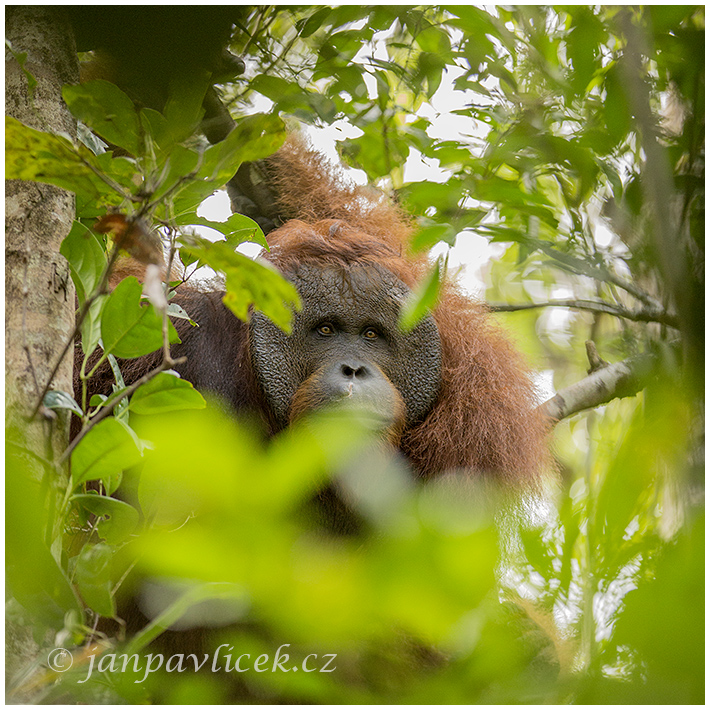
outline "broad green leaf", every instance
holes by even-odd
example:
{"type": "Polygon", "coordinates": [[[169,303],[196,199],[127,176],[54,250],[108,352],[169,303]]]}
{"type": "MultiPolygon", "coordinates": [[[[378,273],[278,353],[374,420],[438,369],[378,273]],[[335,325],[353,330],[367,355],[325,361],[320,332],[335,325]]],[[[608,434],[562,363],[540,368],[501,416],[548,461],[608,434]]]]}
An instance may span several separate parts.
{"type": "Polygon", "coordinates": [[[585,7],[571,7],[566,10],[572,15],[573,25],[566,42],[566,51],[573,65],[572,84],[578,93],[584,92],[590,82],[597,67],[597,62],[600,55],[600,47],[607,38],[602,24],[592,9],[585,7]]]}
{"type": "Polygon", "coordinates": [[[612,62],[606,68],[604,85],[606,96],[604,102],[604,118],[608,132],[613,138],[616,144],[625,139],[632,127],[629,106],[628,88],[624,80],[624,74],[619,63],[612,62]]]}
{"type": "Polygon", "coordinates": [[[363,73],[357,66],[348,66],[338,67],[335,73],[336,81],[328,88],[328,95],[332,96],[342,91],[348,92],[353,99],[361,99],[367,96],[367,88],[363,78],[363,73]]]}
{"type": "Polygon", "coordinates": [[[276,114],[256,114],[242,119],[225,140],[213,146],[206,151],[199,175],[222,185],[234,175],[241,164],[261,159],[274,153],[284,142],[286,136],[284,122],[276,114]]]}
{"type": "Polygon", "coordinates": [[[169,96],[163,111],[168,132],[173,143],[180,143],[195,133],[204,114],[203,101],[209,85],[210,73],[206,70],[195,69],[191,71],[182,71],[176,74],[170,86],[169,96]]]}
{"type": "Polygon", "coordinates": [[[426,78],[427,82],[427,96],[430,100],[441,83],[442,74],[446,66],[445,62],[439,55],[426,52],[422,52],[418,59],[420,75],[426,78]]]}
{"type": "Polygon", "coordinates": [[[442,66],[445,64],[444,57],[450,53],[451,49],[450,37],[448,33],[437,26],[431,25],[417,34],[416,41],[423,53],[430,53],[439,56],[441,59],[442,66]]]}
{"type": "Polygon", "coordinates": [[[226,292],[222,302],[240,319],[246,321],[248,317],[248,312],[251,305],[264,314],[286,333],[290,333],[294,310],[300,309],[300,298],[296,289],[266,263],[255,261],[233,251],[241,262],[239,266],[225,268],[223,272],[226,278],[226,292]]]}
{"type": "Polygon", "coordinates": [[[165,372],[161,372],[137,389],[131,398],[129,406],[129,410],[137,414],[148,415],[183,409],[200,409],[206,406],[205,401],[201,394],[195,389],[191,383],[175,375],[165,372]]]}
{"type": "MultiPolygon", "coordinates": [[[[128,277],[120,282],[108,298],[102,313],[101,330],[104,350],[119,358],[135,358],[160,349],[163,343],[162,327],[163,319],[151,304],[141,302],[142,287],[135,277],[128,277]]],[[[170,342],[180,342],[176,331],[168,319],[168,325],[170,342]]]]}
{"type": "Polygon", "coordinates": [[[47,133],[28,127],[10,116],[6,116],[6,142],[5,161],[6,179],[16,179],[48,183],[76,193],[79,201],[106,199],[108,203],[116,193],[107,185],[88,167],[87,163],[95,163],[96,157],[84,146],[75,147],[67,138],[47,133]]]}
{"type": "Polygon", "coordinates": [[[443,215],[454,212],[458,212],[463,189],[462,180],[452,176],[446,183],[435,183],[426,181],[410,183],[403,186],[398,195],[410,211],[415,214],[431,214],[430,210],[433,206],[439,215],[443,215]]]}
{"type": "Polygon", "coordinates": [[[122,471],[140,462],[141,454],[135,434],[126,424],[114,418],[106,418],[88,431],[71,454],[72,489],[85,482],[95,480],[102,480],[109,494],[118,487],[122,471]]]}
{"type": "Polygon", "coordinates": [[[144,135],[150,138],[155,148],[157,148],[157,153],[161,154],[168,150],[172,146],[168,130],[167,119],[159,112],[149,108],[142,108],[139,113],[139,118],[144,135]]]}
{"type": "Polygon", "coordinates": [[[332,13],[332,9],[329,7],[325,7],[317,10],[309,17],[305,18],[297,23],[297,28],[302,39],[309,37],[320,28],[324,20],[332,13]]]}
{"type": "Polygon", "coordinates": [[[225,222],[220,222],[201,217],[193,213],[187,213],[179,216],[175,220],[178,225],[185,226],[206,226],[221,232],[225,237],[225,241],[234,247],[243,242],[251,241],[269,248],[261,228],[253,219],[238,213],[232,214],[225,222]]]}
{"type": "Polygon", "coordinates": [[[98,524],[97,530],[100,536],[110,545],[116,545],[125,541],[136,531],[139,521],[139,513],[134,507],[120,500],[95,493],[73,495],[72,501],[88,511],[102,518],[98,524]]]}
{"type": "MultiPolygon", "coordinates": [[[[242,163],[258,160],[271,155],[283,144],[286,135],[283,121],[275,114],[268,115],[258,114],[242,119],[224,140],[210,147],[204,152],[202,162],[194,181],[188,182],[174,199],[174,213],[178,215],[193,212],[202,201],[216,190],[224,186],[235,174],[242,163]]],[[[165,218],[172,219],[174,214],[164,213],[165,218]]]]}
{"type": "Polygon", "coordinates": [[[111,564],[113,557],[113,549],[105,544],[99,543],[94,545],[86,544],[78,556],[74,573],[74,577],[82,597],[86,603],[92,610],[101,615],[110,618],[114,617],[116,612],[115,603],[112,592],[113,582],[111,576],[111,564]]]}
{"type": "Polygon", "coordinates": [[[138,115],[131,99],[115,85],[105,80],[95,80],[79,85],[64,85],[62,92],[63,97],[73,115],[83,122],[108,142],[124,149],[136,157],[142,154],[143,143],[138,115]]]}
{"type": "Polygon", "coordinates": [[[442,241],[452,246],[454,245],[456,239],[457,233],[450,224],[430,224],[422,227],[415,233],[411,241],[410,247],[414,253],[423,251],[442,241]]]}
{"type": "Polygon", "coordinates": [[[303,95],[304,91],[297,83],[289,81],[281,77],[271,74],[262,74],[253,78],[250,87],[275,102],[279,102],[288,97],[298,97],[303,95]]]}
{"type": "Polygon", "coordinates": [[[182,248],[212,268],[224,274],[226,278],[226,292],[222,302],[240,319],[247,321],[250,305],[262,312],[284,331],[289,333],[294,309],[300,309],[300,299],[297,290],[267,263],[253,260],[233,250],[230,246],[223,242],[212,243],[207,240],[199,238],[182,248]]]}
{"type": "Polygon", "coordinates": [[[106,255],[98,239],[91,230],[80,222],[74,221],[72,228],[61,244],[60,253],[66,258],[69,263],[73,280],[80,303],[84,302],[88,296],[94,292],[107,265],[106,255]]]}
{"type": "Polygon", "coordinates": [[[83,416],[83,412],[72,396],[69,393],[55,390],[49,390],[45,396],[43,402],[44,406],[50,409],[68,410],[76,414],[80,417],[83,416]]]}
{"type": "Polygon", "coordinates": [[[173,188],[182,180],[185,184],[185,188],[181,186],[175,194],[179,195],[186,188],[190,189],[197,179],[191,176],[198,163],[199,159],[198,153],[181,145],[176,145],[171,148],[161,169],[158,186],[152,197],[155,201],[173,188]],[[190,176],[188,180],[184,179],[190,176]]]}
{"type": "Polygon", "coordinates": [[[439,258],[427,276],[409,296],[402,307],[399,320],[399,326],[406,333],[410,332],[436,305],[446,269],[446,264],[439,258]]]}

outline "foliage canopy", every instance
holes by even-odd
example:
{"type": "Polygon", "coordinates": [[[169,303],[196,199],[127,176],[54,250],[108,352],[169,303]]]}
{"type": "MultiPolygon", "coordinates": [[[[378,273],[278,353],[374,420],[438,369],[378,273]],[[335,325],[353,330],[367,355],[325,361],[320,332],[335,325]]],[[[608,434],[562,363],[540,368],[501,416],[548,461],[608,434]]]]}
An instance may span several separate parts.
{"type": "MultiPolygon", "coordinates": [[[[234,33],[231,50],[247,61],[247,75],[219,90],[237,124],[226,140],[209,147],[198,134],[207,78],[192,76],[176,87],[162,112],[138,107],[120,88],[104,80],[64,88],[64,101],[82,125],[83,143],[6,121],[6,177],[50,183],[76,193],[77,219],[62,247],[77,290],[84,357],[81,379],[108,360],[117,379],[111,397],[76,400],[68,393],[47,392],[43,406],[78,416],[81,432],[34,481],[17,446],[8,453],[7,557],[12,616],[29,618],[43,649],[85,645],[82,662],[40,686],[42,701],[221,702],[232,693],[251,702],[577,702],[703,702],[703,515],[697,500],[703,346],[704,170],[704,9],[697,7],[515,7],[260,6],[249,9],[234,33]],[[203,217],[198,206],[243,165],[274,153],[293,121],[341,128],[338,148],[345,162],[400,200],[419,222],[414,248],[424,250],[483,238],[495,246],[496,259],[485,272],[487,301],[513,313],[502,316],[538,369],[552,371],[557,389],[585,376],[584,342],[590,340],[610,362],[650,352],[654,363],[643,392],[563,421],[556,429],[555,450],[563,475],[556,491],[497,518],[474,483],[453,478],[414,487],[402,465],[368,449],[358,423],[318,418],[262,446],[249,423],[230,421],[170,369],[171,317],[190,317],[168,301],[178,284],[126,279],[108,296],[105,285],[120,250],[151,263],[158,227],[170,254],[191,272],[205,264],[224,275],[227,306],[243,320],[254,306],[286,330],[299,296],[278,274],[234,250],[245,241],[266,244],[259,225],[242,214],[221,222],[203,217]],[[310,654],[338,654],[334,673],[248,673],[234,681],[217,674],[117,672],[107,665],[84,685],[89,653],[142,653],[165,627],[227,623],[212,639],[255,657],[286,643],[299,668],[310,654]],[[367,524],[365,539],[323,540],[304,524],[302,503],[333,475],[367,524]],[[112,618],[128,572],[151,580],[154,621],[135,635],[100,637],[92,627],[97,616],[112,618]],[[164,362],[135,385],[125,386],[116,358],[134,358],[158,349],[164,362]],[[410,180],[410,169],[420,161],[436,179],[410,180]],[[217,241],[194,234],[200,226],[219,231],[217,241]],[[124,150],[113,154],[95,135],[124,150]]],[[[408,326],[431,305],[438,269],[411,307],[408,326]]]]}

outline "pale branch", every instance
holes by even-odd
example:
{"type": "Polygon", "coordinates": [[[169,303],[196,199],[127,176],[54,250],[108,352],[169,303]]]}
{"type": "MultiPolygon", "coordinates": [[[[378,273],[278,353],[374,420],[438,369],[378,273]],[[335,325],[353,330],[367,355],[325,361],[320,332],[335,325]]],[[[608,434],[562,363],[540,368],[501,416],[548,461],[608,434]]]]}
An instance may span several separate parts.
{"type": "Polygon", "coordinates": [[[578,382],[561,390],[537,409],[554,424],[578,412],[603,405],[617,398],[633,396],[645,387],[653,369],[654,359],[650,353],[631,357],[623,361],[602,367],[578,382]]]}
{"type": "Polygon", "coordinates": [[[653,307],[630,309],[614,304],[599,301],[571,299],[563,299],[537,303],[521,304],[487,304],[492,312],[511,312],[543,308],[559,307],[607,314],[637,322],[658,323],[675,328],[679,327],[678,318],[673,314],[653,307]]]}

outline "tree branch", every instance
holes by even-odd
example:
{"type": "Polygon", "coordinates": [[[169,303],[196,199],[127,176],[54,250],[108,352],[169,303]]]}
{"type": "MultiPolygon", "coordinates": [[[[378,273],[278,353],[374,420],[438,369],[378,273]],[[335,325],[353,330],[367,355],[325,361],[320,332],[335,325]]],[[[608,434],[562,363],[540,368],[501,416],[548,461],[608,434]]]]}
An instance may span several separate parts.
{"type": "Polygon", "coordinates": [[[581,411],[605,404],[617,398],[633,396],[641,390],[648,382],[655,360],[652,354],[642,354],[601,368],[593,372],[589,376],[574,384],[561,390],[553,397],[538,407],[538,411],[555,423],[581,411]]]}
{"type": "Polygon", "coordinates": [[[556,307],[568,308],[612,315],[636,322],[655,322],[675,328],[679,328],[678,318],[673,314],[656,308],[644,307],[633,309],[628,309],[618,305],[599,301],[568,299],[564,299],[530,304],[488,304],[489,309],[493,312],[511,312],[541,308],[556,307]]]}

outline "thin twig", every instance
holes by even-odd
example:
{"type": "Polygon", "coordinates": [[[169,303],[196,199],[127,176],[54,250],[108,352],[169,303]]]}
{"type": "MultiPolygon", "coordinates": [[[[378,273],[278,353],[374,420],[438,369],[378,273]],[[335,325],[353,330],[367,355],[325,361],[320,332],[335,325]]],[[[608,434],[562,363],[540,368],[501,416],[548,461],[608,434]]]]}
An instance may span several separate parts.
{"type": "Polygon", "coordinates": [[[552,308],[556,307],[567,308],[611,315],[636,322],[660,323],[677,329],[679,325],[678,318],[673,314],[661,311],[641,308],[632,310],[617,305],[599,301],[567,299],[525,304],[488,304],[491,312],[511,312],[543,308],[552,308]]]}
{"type": "Polygon", "coordinates": [[[143,198],[125,191],[124,188],[104,173],[96,168],[91,162],[79,154],[79,157],[83,164],[94,172],[94,174],[116,192],[124,199],[134,203],[139,203],[143,201],[143,198]]]}
{"type": "Polygon", "coordinates": [[[155,368],[144,375],[138,380],[117,395],[114,401],[107,400],[104,404],[102,408],[90,421],[84,425],[79,433],[73,440],[57,462],[57,466],[61,466],[69,457],[78,444],[90,430],[110,414],[118,403],[125,398],[130,396],[142,385],[160,373],[186,361],[185,357],[175,359],[171,358],[165,359],[155,368]]]}

